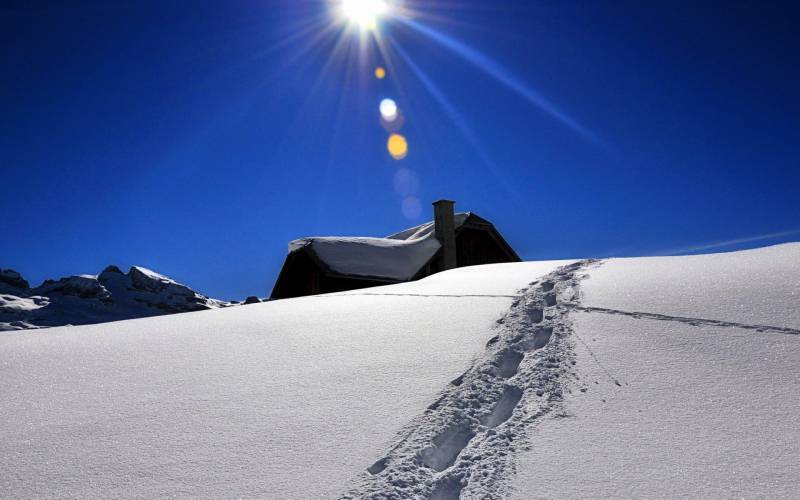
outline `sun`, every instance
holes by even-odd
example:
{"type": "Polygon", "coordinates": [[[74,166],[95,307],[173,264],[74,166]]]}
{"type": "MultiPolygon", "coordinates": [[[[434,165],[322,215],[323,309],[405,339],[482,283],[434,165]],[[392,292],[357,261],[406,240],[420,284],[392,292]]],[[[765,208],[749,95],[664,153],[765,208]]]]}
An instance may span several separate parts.
{"type": "Polygon", "coordinates": [[[350,23],[357,25],[363,30],[373,30],[377,28],[377,22],[379,18],[387,13],[389,9],[388,3],[384,0],[341,0],[340,7],[341,11],[350,23]]]}

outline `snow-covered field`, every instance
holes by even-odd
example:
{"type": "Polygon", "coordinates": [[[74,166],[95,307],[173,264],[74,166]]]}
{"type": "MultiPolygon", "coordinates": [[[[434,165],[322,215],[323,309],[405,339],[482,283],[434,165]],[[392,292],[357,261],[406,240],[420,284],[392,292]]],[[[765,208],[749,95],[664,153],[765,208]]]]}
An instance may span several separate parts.
{"type": "Polygon", "coordinates": [[[514,480],[515,498],[546,497],[579,498],[592,497],[661,498],[797,498],[800,493],[800,244],[788,244],[750,251],[688,257],[620,259],[604,263],[583,282],[581,305],[590,309],[574,313],[574,335],[580,376],[589,389],[565,399],[562,418],[543,423],[530,448],[519,455],[517,476],[514,480]]]}
{"type": "Polygon", "coordinates": [[[416,282],[331,295],[87,326],[0,333],[0,497],[53,497],[445,498],[710,497],[794,497],[800,486],[800,243],[756,250],[704,256],[503,264],[453,270],[416,282]]]}

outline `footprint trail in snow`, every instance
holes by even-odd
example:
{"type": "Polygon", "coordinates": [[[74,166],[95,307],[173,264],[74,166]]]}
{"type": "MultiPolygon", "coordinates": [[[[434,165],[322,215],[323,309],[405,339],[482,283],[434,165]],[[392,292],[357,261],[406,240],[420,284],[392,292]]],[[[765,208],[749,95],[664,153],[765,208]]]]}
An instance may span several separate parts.
{"type": "Polygon", "coordinates": [[[530,436],[531,431],[543,417],[561,408],[564,394],[574,376],[575,353],[569,312],[579,303],[579,285],[587,268],[596,265],[598,261],[584,260],[565,266],[534,282],[514,301],[510,309],[497,325],[498,334],[488,342],[486,350],[465,373],[452,381],[433,404],[399,433],[398,442],[385,454],[368,467],[355,486],[340,498],[397,499],[414,498],[440,500],[464,498],[504,498],[508,492],[508,480],[514,466],[514,455],[530,436]]]}

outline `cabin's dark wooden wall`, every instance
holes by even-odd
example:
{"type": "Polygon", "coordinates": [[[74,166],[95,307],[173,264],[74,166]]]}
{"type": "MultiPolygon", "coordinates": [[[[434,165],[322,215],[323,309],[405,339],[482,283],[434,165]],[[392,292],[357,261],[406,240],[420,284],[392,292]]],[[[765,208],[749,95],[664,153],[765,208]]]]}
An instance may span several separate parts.
{"type": "Polygon", "coordinates": [[[486,231],[464,228],[457,236],[457,267],[463,267],[483,264],[513,262],[514,261],[493,238],[490,233],[486,231]]]}
{"type": "Polygon", "coordinates": [[[280,277],[279,282],[272,293],[272,298],[289,298],[366,288],[391,284],[392,282],[386,281],[330,276],[326,276],[318,267],[315,261],[304,252],[300,251],[292,255],[285,265],[280,277]]]}
{"type": "MultiPolygon", "coordinates": [[[[518,260],[507,253],[488,231],[478,229],[464,228],[456,235],[456,257],[457,267],[464,267],[485,264],[514,262],[518,260]]],[[[418,276],[420,278],[443,271],[442,255],[438,254],[418,276]]]]}
{"type": "Polygon", "coordinates": [[[272,298],[290,298],[311,295],[320,293],[320,283],[322,275],[316,264],[306,253],[301,251],[290,255],[285,264],[278,281],[277,285],[272,293],[272,298]]]}

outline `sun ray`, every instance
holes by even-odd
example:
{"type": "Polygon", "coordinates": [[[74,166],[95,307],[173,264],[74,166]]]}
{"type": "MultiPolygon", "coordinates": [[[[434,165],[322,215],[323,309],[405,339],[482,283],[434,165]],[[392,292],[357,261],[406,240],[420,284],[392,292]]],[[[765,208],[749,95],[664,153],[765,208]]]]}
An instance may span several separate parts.
{"type": "Polygon", "coordinates": [[[337,31],[337,26],[330,23],[327,23],[317,28],[317,32],[293,53],[289,58],[289,62],[293,63],[301,59],[309,53],[321,46],[323,46],[325,41],[330,38],[337,31]]]}
{"type": "Polygon", "coordinates": [[[445,95],[426,74],[422,69],[417,66],[403,48],[392,39],[390,39],[393,48],[400,56],[403,61],[445,112],[465,139],[471,144],[481,161],[497,179],[508,193],[518,202],[522,201],[519,193],[507,179],[480,143],[474,131],[468,126],[467,122],[463,116],[445,95]]]}
{"type": "MultiPolygon", "coordinates": [[[[296,112],[294,118],[287,126],[287,130],[294,130],[302,125],[301,121],[311,107],[326,77],[330,76],[333,64],[341,64],[349,58],[349,53],[353,42],[341,26],[334,26],[334,32],[328,33],[336,39],[332,48],[325,60],[325,62],[310,86],[305,99],[296,112]]],[[[350,70],[350,65],[345,65],[346,69],[345,80],[350,70]]]]}
{"type": "Polygon", "coordinates": [[[539,93],[524,84],[498,63],[482,53],[455,39],[408,18],[397,17],[401,24],[426,37],[444,47],[479,69],[561,123],[591,142],[603,146],[608,145],[596,134],[567,114],[539,93]]]}

